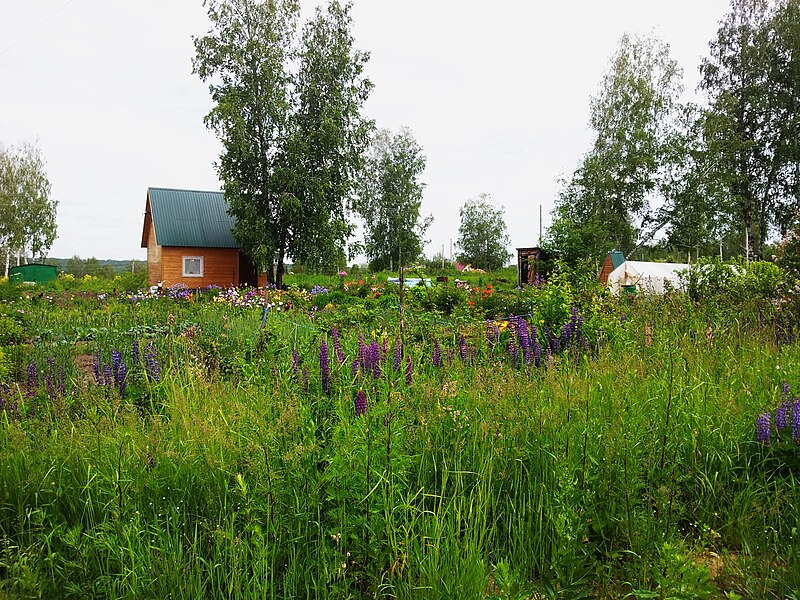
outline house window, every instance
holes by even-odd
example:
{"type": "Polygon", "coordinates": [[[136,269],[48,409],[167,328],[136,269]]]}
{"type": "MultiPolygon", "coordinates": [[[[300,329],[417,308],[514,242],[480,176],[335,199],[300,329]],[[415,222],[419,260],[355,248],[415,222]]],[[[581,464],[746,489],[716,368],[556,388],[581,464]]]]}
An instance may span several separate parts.
{"type": "Polygon", "coordinates": [[[183,263],[182,276],[185,277],[203,277],[204,271],[204,259],[200,256],[185,256],[181,258],[183,263]]]}

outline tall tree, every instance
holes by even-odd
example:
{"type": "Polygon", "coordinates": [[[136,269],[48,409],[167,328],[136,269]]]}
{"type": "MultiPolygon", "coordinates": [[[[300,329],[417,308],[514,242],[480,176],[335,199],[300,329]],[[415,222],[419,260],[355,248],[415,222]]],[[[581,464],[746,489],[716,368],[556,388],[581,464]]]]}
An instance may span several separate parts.
{"type": "Polygon", "coordinates": [[[425,232],[432,221],[431,217],[420,219],[420,210],[424,185],[419,179],[426,166],[426,159],[410,130],[404,128],[394,136],[387,130],[378,131],[373,139],[361,184],[357,209],[364,220],[365,238],[365,252],[373,270],[393,269],[403,266],[403,262],[416,260],[422,254],[425,232]]]}
{"type": "Polygon", "coordinates": [[[207,36],[195,38],[194,70],[203,81],[208,81],[215,106],[206,118],[206,124],[220,136],[224,148],[218,166],[227,202],[236,221],[234,233],[246,253],[259,265],[275,272],[276,283],[281,284],[284,260],[288,257],[316,266],[334,264],[340,260],[352,228],[346,217],[370,124],[359,113],[372,85],[362,74],[367,55],[354,49],[351,27],[350,5],[331,0],[326,8],[319,8],[298,39],[299,6],[296,0],[207,0],[208,13],[213,27],[207,36]]]}
{"type": "Polygon", "coordinates": [[[609,72],[603,78],[599,93],[591,101],[591,125],[595,132],[593,145],[563,190],[554,210],[553,226],[548,231],[548,244],[569,260],[598,255],[614,247],[627,252],[635,246],[642,226],[651,223],[650,198],[660,193],[670,168],[667,159],[675,142],[675,127],[678,111],[677,98],[681,91],[681,72],[675,61],[670,58],[668,45],[656,39],[632,37],[626,34],[621,40],[619,48],[612,58],[609,72]]]}
{"type": "Polygon", "coordinates": [[[503,267],[511,255],[506,248],[510,242],[507,233],[503,207],[495,205],[490,195],[481,193],[478,197],[468,200],[460,210],[460,221],[458,244],[461,251],[458,255],[458,261],[470,264],[474,267],[492,271],[503,267]]]}
{"type": "Polygon", "coordinates": [[[762,120],[766,112],[768,77],[765,67],[765,24],[768,17],[766,0],[732,0],[731,11],[720,24],[716,38],[710,44],[710,55],[701,65],[701,86],[710,96],[711,105],[704,118],[705,138],[709,157],[720,185],[725,189],[728,203],[727,212],[732,215],[735,227],[741,227],[745,248],[752,256],[760,258],[767,234],[771,210],[771,203],[778,173],[766,154],[769,144],[766,138],[768,131],[762,120]]]}
{"type": "Polygon", "coordinates": [[[287,188],[297,199],[301,210],[289,229],[292,233],[287,250],[297,260],[313,268],[340,266],[345,260],[345,243],[354,230],[349,218],[349,211],[355,198],[356,180],[363,164],[363,154],[368,145],[373,123],[361,116],[360,111],[373,86],[362,74],[369,55],[355,49],[352,34],[351,5],[330,0],[326,8],[318,8],[314,17],[304,28],[299,53],[300,68],[295,80],[295,107],[290,119],[291,133],[284,155],[288,178],[287,188]]]}
{"type": "Polygon", "coordinates": [[[39,149],[30,143],[26,143],[17,148],[6,149],[0,146],[0,248],[5,249],[5,273],[7,277],[11,255],[30,255],[35,258],[43,258],[55,239],[57,230],[56,219],[57,201],[51,198],[51,186],[45,172],[45,162],[39,149]]]}
{"type": "Polygon", "coordinates": [[[725,192],[724,208],[730,216],[731,227],[742,241],[742,249],[755,259],[763,258],[765,241],[775,228],[784,235],[792,228],[800,203],[800,51],[800,2],[796,0],[732,0],[730,11],[721,22],[716,37],[710,44],[710,54],[701,65],[701,86],[709,96],[710,105],[704,117],[706,150],[718,184],[725,192]]]}

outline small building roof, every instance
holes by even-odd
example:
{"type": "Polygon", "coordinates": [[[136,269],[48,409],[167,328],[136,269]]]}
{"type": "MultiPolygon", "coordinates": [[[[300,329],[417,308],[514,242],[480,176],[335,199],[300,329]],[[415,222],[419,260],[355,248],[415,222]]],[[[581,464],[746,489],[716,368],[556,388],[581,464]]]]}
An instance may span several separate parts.
{"type": "Polygon", "coordinates": [[[154,226],[157,245],[166,246],[222,248],[240,248],[232,233],[235,220],[228,212],[228,205],[221,192],[198,191],[150,187],[147,194],[147,206],[141,246],[146,247],[150,218],[154,226]]]}
{"type": "Polygon", "coordinates": [[[613,250],[607,253],[611,260],[612,266],[612,270],[617,268],[625,262],[625,258],[623,253],[619,251],[613,250]]]}

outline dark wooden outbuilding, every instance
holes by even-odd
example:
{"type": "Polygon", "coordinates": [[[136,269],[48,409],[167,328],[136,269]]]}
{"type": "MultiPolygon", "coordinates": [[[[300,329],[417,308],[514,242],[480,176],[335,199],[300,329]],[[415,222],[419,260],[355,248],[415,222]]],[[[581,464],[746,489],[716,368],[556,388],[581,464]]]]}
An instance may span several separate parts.
{"type": "Polygon", "coordinates": [[[550,258],[545,251],[538,247],[530,247],[528,248],[517,248],[518,258],[518,287],[522,287],[526,285],[533,285],[537,278],[537,274],[540,279],[543,275],[542,263],[550,258]]]}

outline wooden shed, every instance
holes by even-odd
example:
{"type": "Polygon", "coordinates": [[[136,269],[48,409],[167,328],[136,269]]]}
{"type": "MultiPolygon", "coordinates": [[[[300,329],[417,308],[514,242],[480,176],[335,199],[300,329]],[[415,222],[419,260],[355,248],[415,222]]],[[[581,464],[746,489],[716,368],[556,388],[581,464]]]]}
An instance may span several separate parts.
{"type": "Polygon", "coordinates": [[[156,285],[161,281],[166,288],[181,282],[191,288],[200,288],[209,286],[254,285],[258,283],[257,271],[234,238],[232,232],[234,218],[228,214],[228,206],[221,192],[197,191],[148,187],[141,246],[147,248],[148,276],[148,285],[156,285]]]}
{"type": "Polygon", "coordinates": [[[541,264],[549,259],[548,255],[545,251],[538,247],[529,247],[525,248],[517,248],[518,260],[518,287],[523,287],[526,285],[533,285],[537,280],[543,276],[541,264]]]}

